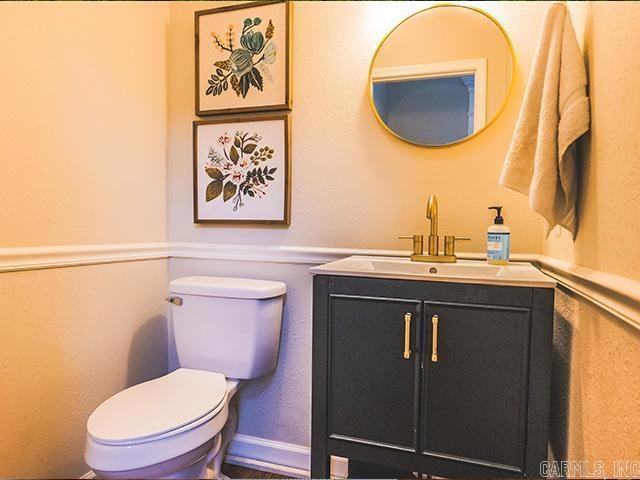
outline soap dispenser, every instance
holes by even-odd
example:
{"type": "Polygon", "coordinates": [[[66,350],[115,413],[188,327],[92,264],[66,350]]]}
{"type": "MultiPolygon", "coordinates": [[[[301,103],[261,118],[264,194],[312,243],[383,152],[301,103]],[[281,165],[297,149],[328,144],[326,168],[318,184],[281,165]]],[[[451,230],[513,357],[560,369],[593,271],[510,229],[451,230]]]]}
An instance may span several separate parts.
{"type": "Polygon", "coordinates": [[[502,206],[493,206],[488,209],[496,211],[496,216],[492,225],[490,225],[487,231],[487,263],[495,265],[507,265],[509,261],[510,239],[510,230],[508,226],[504,225],[504,220],[501,214],[502,206]]]}

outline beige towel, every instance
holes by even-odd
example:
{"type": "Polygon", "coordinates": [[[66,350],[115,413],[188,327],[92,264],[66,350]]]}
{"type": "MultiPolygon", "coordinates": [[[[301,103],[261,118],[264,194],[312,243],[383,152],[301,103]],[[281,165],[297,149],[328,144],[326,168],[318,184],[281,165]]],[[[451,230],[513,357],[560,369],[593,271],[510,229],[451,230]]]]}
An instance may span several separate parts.
{"type": "Polygon", "coordinates": [[[502,171],[499,184],[529,196],[529,206],[547,221],[545,236],[558,224],[570,231],[575,238],[577,226],[576,207],[577,192],[576,153],[575,141],[589,129],[589,102],[586,92],[586,72],[583,58],[565,5],[555,2],[548,9],[521,110],[511,144],[502,171]]]}

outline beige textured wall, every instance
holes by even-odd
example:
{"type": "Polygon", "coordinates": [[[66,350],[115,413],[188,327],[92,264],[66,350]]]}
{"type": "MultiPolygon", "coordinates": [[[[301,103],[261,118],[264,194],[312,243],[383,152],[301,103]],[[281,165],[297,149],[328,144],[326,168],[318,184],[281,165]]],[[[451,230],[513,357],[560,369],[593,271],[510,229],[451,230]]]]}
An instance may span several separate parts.
{"type": "Polygon", "coordinates": [[[409,14],[433,4],[429,2],[366,2],[296,2],[294,6],[294,25],[292,141],[293,145],[292,220],[289,229],[232,228],[213,226],[197,226],[192,223],[192,191],[191,122],[194,118],[193,11],[222,5],[222,2],[171,3],[168,49],[169,75],[169,236],[172,241],[410,249],[410,245],[395,238],[402,234],[426,232],[425,201],[428,193],[437,193],[440,201],[440,233],[472,236],[473,240],[464,250],[485,252],[485,231],[493,218],[485,207],[498,203],[504,205],[506,220],[513,230],[513,252],[541,252],[541,220],[527,208],[527,199],[496,184],[514,124],[533,52],[533,39],[537,36],[545,6],[537,3],[501,2],[475,2],[503,23],[513,41],[520,63],[514,94],[505,111],[492,127],[472,141],[447,149],[426,149],[404,143],[386,132],[377,122],[371,110],[367,96],[369,64],[376,47],[385,34],[409,14]]]}
{"type": "Polygon", "coordinates": [[[608,478],[614,478],[614,461],[640,461],[640,367],[640,332],[617,319],[604,314],[591,305],[557,291],[554,338],[550,438],[553,457],[558,460],[588,461],[592,467],[597,462],[604,462],[608,478]]]}
{"type": "MultiPolygon", "coordinates": [[[[169,8],[164,4],[53,2],[15,3],[0,3],[0,168],[2,183],[0,190],[0,254],[3,247],[166,241],[166,26],[169,8]]],[[[88,472],[83,457],[86,419],[100,402],[125,387],[166,372],[166,310],[162,300],[166,291],[167,266],[165,260],[7,273],[0,273],[0,395],[0,477],[73,478],[88,472]]]]}
{"type": "Polygon", "coordinates": [[[630,86],[640,82],[640,67],[636,51],[640,42],[640,33],[637,28],[640,17],[640,7],[636,2],[583,3],[570,4],[578,37],[583,46],[588,69],[592,115],[591,133],[581,143],[582,161],[580,165],[579,231],[574,245],[566,233],[552,232],[550,241],[545,243],[545,252],[569,261],[575,261],[581,265],[638,280],[640,276],[640,256],[629,253],[640,251],[640,236],[636,233],[640,221],[640,164],[637,160],[640,153],[640,137],[637,132],[640,121],[640,93],[630,86]]]}
{"type": "Polygon", "coordinates": [[[0,247],[19,246],[160,241],[166,238],[166,60],[165,53],[167,5],[145,3],[3,2],[0,6],[0,80],[0,173],[3,179],[0,191],[0,247]]]}
{"type": "Polygon", "coordinates": [[[3,329],[0,353],[0,390],[2,397],[0,404],[0,478],[75,478],[89,471],[83,460],[86,421],[91,412],[104,400],[124,388],[166,373],[167,357],[167,325],[163,295],[166,291],[166,260],[149,261],[0,274],[0,307],[3,329]]]}
{"type": "MultiPolygon", "coordinates": [[[[588,68],[592,114],[592,131],[581,142],[581,170],[579,206],[580,224],[575,244],[565,231],[554,231],[544,245],[545,254],[635,280],[640,279],[640,237],[637,232],[640,221],[640,137],[637,132],[640,125],[640,92],[634,86],[640,82],[640,65],[636,59],[640,43],[640,5],[633,2],[569,2],[579,41],[583,44],[588,68]]],[[[613,317],[577,300],[560,294],[557,302],[554,374],[553,417],[552,426],[556,453],[561,459],[606,461],[609,476],[613,474],[612,462],[616,460],[640,460],[640,332],[625,325],[613,317]],[[562,386],[568,384],[568,391],[562,386]]]]}

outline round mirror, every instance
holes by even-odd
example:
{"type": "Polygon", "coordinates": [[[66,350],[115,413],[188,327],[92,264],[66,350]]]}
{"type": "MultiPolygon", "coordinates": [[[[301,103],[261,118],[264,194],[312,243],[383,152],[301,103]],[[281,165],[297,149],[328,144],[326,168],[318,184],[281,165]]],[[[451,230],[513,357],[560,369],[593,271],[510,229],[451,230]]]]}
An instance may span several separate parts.
{"type": "Polygon", "coordinates": [[[515,58],[509,38],[497,21],[487,14],[472,7],[449,5],[438,5],[413,14],[398,25],[383,39],[375,54],[370,67],[370,89],[371,103],[377,118],[387,130],[406,141],[423,146],[437,147],[458,143],[477,135],[493,122],[504,106],[510,92],[515,70],[515,58]]]}

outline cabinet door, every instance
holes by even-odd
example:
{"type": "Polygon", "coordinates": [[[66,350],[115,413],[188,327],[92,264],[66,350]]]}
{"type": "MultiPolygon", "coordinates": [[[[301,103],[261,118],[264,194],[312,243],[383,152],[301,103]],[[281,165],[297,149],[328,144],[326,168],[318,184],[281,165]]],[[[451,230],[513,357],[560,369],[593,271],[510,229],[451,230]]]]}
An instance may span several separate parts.
{"type": "Polygon", "coordinates": [[[421,309],[421,301],[388,299],[338,295],[332,295],[330,300],[329,331],[329,413],[328,428],[330,437],[365,444],[381,445],[413,452],[417,451],[417,429],[418,417],[416,407],[419,380],[419,356],[416,352],[421,309]],[[408,336],[410,352],[405,359],[405,328],[408,336]]]}
{"type": "Polygon", "coordinates": [[[490,466],[517,473],[524,471],[529,329],[529,310],[522,308],[497,307],[478,305],[426,303],[424,335],[424,373],[422,407],[422,454],[436,457],[447,458],[478,465],[490,466]]]}

